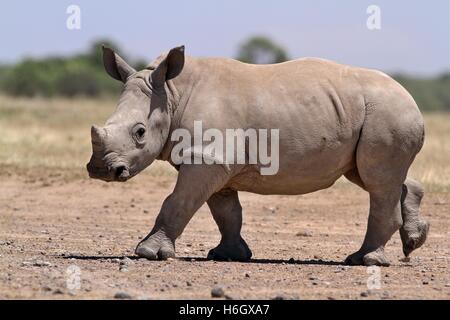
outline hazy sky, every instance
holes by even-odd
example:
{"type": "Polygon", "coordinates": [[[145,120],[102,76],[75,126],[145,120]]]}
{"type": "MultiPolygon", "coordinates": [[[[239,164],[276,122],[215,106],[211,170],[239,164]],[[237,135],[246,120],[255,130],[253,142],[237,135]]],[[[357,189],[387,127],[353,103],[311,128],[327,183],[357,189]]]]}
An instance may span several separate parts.
{"type": "Polygon", "coordinates": [[[391,72],[398,71],[427,75],[450,70],[450,0],[416,1],[396,0],[296,1],[233,0],[221,1],[194,0],[188,1],[121,1],[88,1],[83,0],[61,1],[2,1],[0,12],[0,62],[10,62],[28,56],[63,55],[83,51],[94,38],[110,38],[119,44],[129,56],[149,59],[178,44],[186,44],[187,54],[198,56],[218,56],[233,57],[239,44],[251,35],[262,34],[269,36],[286,48],[292,58],[307,56],[314,56],[331,59],[344,63],[376,68],[391,72]],[[66,9],[71,4],[79,5],[81,12],[81,30],[67,30],[66,25],[66,9]],[[371,3],[381,7],[381,30],[371,31],[366,27],[367,14],[366,10],[371,3]]]}

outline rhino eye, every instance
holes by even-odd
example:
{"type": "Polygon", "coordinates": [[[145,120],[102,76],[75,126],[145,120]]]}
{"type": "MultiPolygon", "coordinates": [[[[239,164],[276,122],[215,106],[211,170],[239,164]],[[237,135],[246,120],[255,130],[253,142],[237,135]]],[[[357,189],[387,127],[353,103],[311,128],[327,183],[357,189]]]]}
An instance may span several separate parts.
{"type": "Polygon", "coordinates": [[[145,129],[143,128],[139,128],[136,133],[137,137],[139,138],[143,138],[143,137],[145,134],[145,129]]]}
{"type": "Polygon", "coordinates": [[[143,140],[145,136],[146,131],[145,127],[141,124],[137,124],[133,130],[133,135],[135,140],[139,143],[143,142],[143,140]]]}

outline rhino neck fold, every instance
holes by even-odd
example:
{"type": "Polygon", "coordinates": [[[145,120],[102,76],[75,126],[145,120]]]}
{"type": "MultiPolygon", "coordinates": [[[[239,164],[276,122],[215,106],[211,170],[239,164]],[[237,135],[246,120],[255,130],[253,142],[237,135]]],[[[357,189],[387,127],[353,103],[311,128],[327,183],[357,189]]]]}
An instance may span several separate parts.
{"type": "Polygon", "coordinates": [[[175,142],[172,142],[170,138],[173,131],[178,128],[187,105],[194,89],[197,77],[194,71],[195,67],[191,64],[195,63],[194,58],[186,57],[184,68],[180,75],[171,80],[167,81],[166,87],[166,91],[168,94],[169,113],[171,118],[171,123],[168,137],[161,152],[157,158],[159,160],[170,161],[170,155],[175,142]]]}

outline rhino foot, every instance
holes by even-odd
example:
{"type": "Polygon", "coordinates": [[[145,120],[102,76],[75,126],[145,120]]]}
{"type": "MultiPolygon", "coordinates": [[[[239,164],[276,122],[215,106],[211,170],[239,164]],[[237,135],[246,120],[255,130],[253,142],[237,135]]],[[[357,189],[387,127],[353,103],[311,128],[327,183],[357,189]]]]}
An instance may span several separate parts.
{"type": "Polygon", "coordinates": [[[164,260],[175,257],[175,251],[174,242],[169,239],[162,233],[155,233],[142,241],[136,246],[135,253],[140,257],[145,258],[151,260],[158,260],[156,259],[164,260]]]}
{"type": "Polygon", "coordinates": [[[252,253],[245,241],[241,238],[239,242],[235,243],[230,243],[222,242],[215,248],[210,250],[208,254],[207,259],[211,260],[222,261],[242,261],[240,262],[248,261],[252,257],[252,253]]]}
{"type": "Polygon", "coordinates": [[[348,256],[345,261],[345,264],[350,265],[354,265],[375,266],[373,265],[380,266],[389,266],[390,263],[386,256],[382,247],[381,247],[376,250],[368,253],[364,251],[360,250],[348,256]]]}
{"type": "Polygon", "coordinates": [[[420,247],[425,243],[429,229],[429,223],[423,220],[418,221],[405,225],[400,229],[400,234],[403,245],[403,253],[407,258],[411,252],[416,249],[420,247]]]}

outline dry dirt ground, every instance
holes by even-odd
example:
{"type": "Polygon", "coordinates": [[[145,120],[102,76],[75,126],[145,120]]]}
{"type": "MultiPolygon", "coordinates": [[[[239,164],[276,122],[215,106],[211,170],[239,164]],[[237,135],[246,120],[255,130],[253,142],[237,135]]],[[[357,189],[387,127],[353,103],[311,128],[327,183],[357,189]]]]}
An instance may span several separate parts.
{"type": "Polygon", "coordinates": [[[175,180],[173,176],[152,176],[145,173],[124,184],[93,181],[86,178],[67,180],[57,174],[46,174],[37,179],[24,176],[0,175],[0,298],[79,299],[91,298],[112,299],[119,291],[138,299],[210,299],[213,286],[222,286],[226,295],[232,298],[270,299],[276,297],[300,299],[450,299],[450,232],[449,217],[450,201],[448,193],[427,193],[423,205],[423,216],[431,222],[430,236],[425,246],[413,253],[410,261],[402,261],[401,241],[397,232],[386,247],[393,266],[373,270],[362,267],[347,267],[341,263],[346,256],[359,248],[366,228],[368,197],[365,192],[347,183],[340,183],[333,188],[303,196],[262,196],[244,193],[240,195],[244,211],[243,235],[253,252],[253,260],[247,263],[205,261],[208,250],[219,242],[219,233],[207,207],[201,207],[177,242],[177,259],[166,261],[148,261],[134,257],[134,247],[149,231],[162,202],[172,189],[175,180]],[[380,280],[380,287],[368,291],[367,283],[376,285],[378,275],[380,280]]]}

